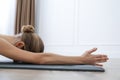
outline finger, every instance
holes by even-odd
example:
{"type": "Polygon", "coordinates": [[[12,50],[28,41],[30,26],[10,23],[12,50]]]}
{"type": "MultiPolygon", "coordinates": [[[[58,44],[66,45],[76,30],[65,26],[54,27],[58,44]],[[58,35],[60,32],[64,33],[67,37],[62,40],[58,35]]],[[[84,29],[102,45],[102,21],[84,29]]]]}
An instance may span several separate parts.
{"type": "Polygon", "coordinates": [[[95,48],[91,49],[85,52],[88,54],[90,54],[96,51],[97,49],[98,48],[95,48]]]}
{"type": "Polygon", "coordinates": [[[97,64],[94,65],[99,66],[104,66],[101,64],[95,63],[97,64]]]}
{"type": "Polygon", "coordinates": [[[101,54],[96,54],[99,55],[102,57],[107,57],[107,55],[101,54]]]}
{"type": "Polygon", "coordinates": [[[96,58],[96,62],[100,63],[105,62],[108,60],[105,58],[96,58]]]}
{"type": "Polygon", "coordinates": [[[108,58],[107,55],[96,54],[98,55],[93,55],[94,57],[99,58],[108,58]]]}

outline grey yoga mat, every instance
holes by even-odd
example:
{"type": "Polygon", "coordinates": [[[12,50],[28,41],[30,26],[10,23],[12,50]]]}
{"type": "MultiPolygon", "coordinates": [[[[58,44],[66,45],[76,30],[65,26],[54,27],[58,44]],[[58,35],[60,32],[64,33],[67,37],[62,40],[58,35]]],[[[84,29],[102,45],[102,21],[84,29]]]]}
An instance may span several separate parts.
{"type": "Polygon", "coordinates": [[[20,63],[6,62],[0,62],[0,69],[26,69],[41,70],[52,70],[67,71],[87,71],[100,72],[104,72],[105,71],[102,67],[90,65],[38,65],[34,64],[20,63]]]}

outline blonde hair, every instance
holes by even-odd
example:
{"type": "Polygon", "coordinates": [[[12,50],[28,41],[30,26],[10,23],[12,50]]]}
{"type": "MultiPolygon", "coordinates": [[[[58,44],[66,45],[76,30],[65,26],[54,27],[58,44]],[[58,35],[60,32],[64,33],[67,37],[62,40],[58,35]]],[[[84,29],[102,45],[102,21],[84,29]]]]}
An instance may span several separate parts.
{"type": "Polygon", "coordinates": [[[44,46],[43,42],[39,36],[35,33],[35,30],[33,26],[31,25],[25,25],[23,26],[22,26],[21,30],[21,34],[20,38],[21,36],[21,41],[23,41],[25,45],[23,45],[25,46],[21,49],[33,52],[43,52],[44,50],[44,46]]]}

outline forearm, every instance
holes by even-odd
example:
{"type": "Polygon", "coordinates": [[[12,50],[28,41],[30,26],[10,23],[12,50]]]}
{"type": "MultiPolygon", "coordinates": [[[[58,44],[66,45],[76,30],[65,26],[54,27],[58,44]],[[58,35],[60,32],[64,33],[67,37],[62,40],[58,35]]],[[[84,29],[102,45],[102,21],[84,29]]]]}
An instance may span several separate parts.
{"type": "Polygon", "coordinates": [[[83,63],[83,58],[79,56],[62,56],[63,55],[53,54],[53,53],[43,53],[43,54],[37,54],[38,55],[38,58],[37,59],[39,60],[41,58],[40,64],[82,64],[83,63]],[[39,57],[41,57],[39,58],[39,57]],[[39,56],[40,55],[40,56],[39,56]]]}

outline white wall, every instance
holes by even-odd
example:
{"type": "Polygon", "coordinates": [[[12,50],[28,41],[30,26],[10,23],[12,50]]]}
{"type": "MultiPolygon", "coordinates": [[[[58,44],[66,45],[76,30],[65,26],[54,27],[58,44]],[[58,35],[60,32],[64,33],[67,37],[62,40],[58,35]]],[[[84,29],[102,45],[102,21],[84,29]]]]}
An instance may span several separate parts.
{"type": "Polygon", "coordinates": [[[14,34],[14,30],[15,20],[15,16],[16,4],[16,0],[0,0],[0,34],[14,34]]]}
{"type": "Polygon", "coordinates": [[[39,29],[37,29],[45,44],[45,51],[48,52],[52,52],[65,55],[79,55],[83,53],[84,51],[93,47],[95,47],[99,48],[97,52],[95,53],[104,53],[113,58],[120,58],[120,36],[119,38],[120,30],[119,32],[120,28],[120,9],[119,11],[120,5],[120,0],[36,0],[36,10],[37,14],[36,19],[37,27],[38,25],[39,29]]]}

